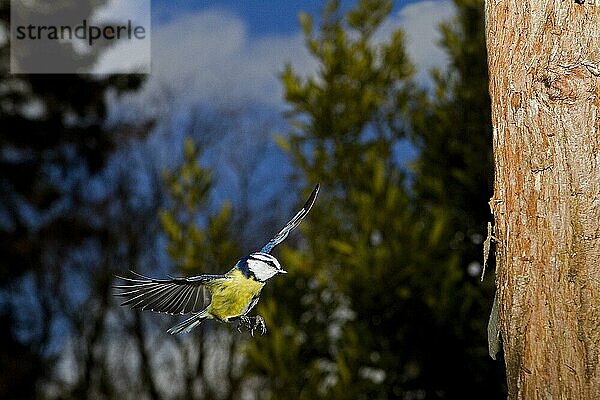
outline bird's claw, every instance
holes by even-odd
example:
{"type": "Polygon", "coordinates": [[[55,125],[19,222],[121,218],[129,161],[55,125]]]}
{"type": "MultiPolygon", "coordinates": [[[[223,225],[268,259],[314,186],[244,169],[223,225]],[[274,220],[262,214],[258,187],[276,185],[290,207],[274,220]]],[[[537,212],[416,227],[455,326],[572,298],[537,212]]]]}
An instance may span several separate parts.
{"type": "Polygon", "coordinates": [[[244,327],[251,330],[250,317],[244,316],[240,316],[239,319],[239,323],[238,321],[237,328],[238,332],[242,333],[242,327],[244,327]]]}
{"type": "Polygon", "coordinates": [[[242,333],[242,326],[249,330],[252,336],[254,337],[254,333],[258,328],[263,336],[266,332],[266,325],[263,317],[258,315],[253,317],[243,316],[239,316],[239,322],[237,326],[238,332],[242,333]]]}
{"type": "Polygon", "coordinates": [[[258,315],[254,317],[254,324],[251,330],[251,335],[254,336],[254,332],[255,330],[260,328],[261,336],[265,334],[266,332],[266,325],[264,319],[264,318],[259,315],[258,315]]]}

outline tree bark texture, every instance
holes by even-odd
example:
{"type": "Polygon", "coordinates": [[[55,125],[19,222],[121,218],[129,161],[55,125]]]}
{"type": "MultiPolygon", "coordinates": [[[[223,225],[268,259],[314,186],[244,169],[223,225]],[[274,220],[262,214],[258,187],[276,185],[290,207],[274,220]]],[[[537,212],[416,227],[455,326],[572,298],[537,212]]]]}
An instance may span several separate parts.
{"type": "Polygon", "coordinates": [[[495,221],[497,271],[496,281],[500,312],[500,328],[506,365],[509,399],[600,399],[600,33],[600,0],[586,0],[581,4],[573,0],[486,0],[486,33],[492,106],[493,139],[495,168],[495,189],[490,204],[495,221]]]}

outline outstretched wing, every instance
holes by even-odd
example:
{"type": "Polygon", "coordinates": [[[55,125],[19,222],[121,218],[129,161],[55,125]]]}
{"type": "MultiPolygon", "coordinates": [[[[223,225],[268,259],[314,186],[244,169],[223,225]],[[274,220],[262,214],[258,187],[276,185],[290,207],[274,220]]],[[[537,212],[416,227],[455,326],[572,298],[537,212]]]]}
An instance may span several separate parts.
{"type": "Polygon", "coordinates": [[[312,207],[316,199],[320,186],[321,185],[317,184],[314,189],[310,196],[302,208],[286,225],[282,230],[261,249],[261,252],[266,253],[270,253],[271,250],[285,239],[291,231],[297,227],[301,221],[308,213],[312,207]]]}
{"type": "Polygon", "coordinates": [[[204,305],[204,286],[216,280],[228,278],[223,275],[204,275],[188,278],[154,279],[131,271],[135,276],[134,278],[116,277],[126,282],[125,284],[113,286],[119,291],[114,294],[127,299],[120,305],[139,309],[172,314],[183,314],[199,311],[204,305]]]}

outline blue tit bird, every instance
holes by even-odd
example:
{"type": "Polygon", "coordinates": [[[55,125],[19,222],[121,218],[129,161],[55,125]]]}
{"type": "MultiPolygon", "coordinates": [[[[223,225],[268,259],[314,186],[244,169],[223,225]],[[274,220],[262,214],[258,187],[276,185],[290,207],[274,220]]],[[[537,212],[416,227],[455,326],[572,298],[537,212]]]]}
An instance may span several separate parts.
{"type": "Polygon", "coordinates": [[[258,315],[252,317],[247,315],[257,303],[262,289],[267,281],[274,276],[287,273],[281,266],[278,260],[270,253],[274,247],[281,243],[309,212],[315,202],[319,189],[318,183],[301,210],[260,250],[240,259],[231,270],[224,274],[204,274],[199,276],[164,279],[156,279],[135,273],[133,278],[119,277],[126,284],[114,286],[118,291],[115,295],[127,299],[120,305],[138,309],[173,314],[192,314],[191,317],[170,328],[167,332],[172,334],[188,333],[207,319],[214,319],[227,323],[238,320],[237,328],[241,333],[241,327],[247,327],[253,336],[255,330],[260,328],[261,334],[266,333],[266,326],[263,318],[258,315]],[[204,287],[210,294],[210,303],[203,308],[204,287]]]}

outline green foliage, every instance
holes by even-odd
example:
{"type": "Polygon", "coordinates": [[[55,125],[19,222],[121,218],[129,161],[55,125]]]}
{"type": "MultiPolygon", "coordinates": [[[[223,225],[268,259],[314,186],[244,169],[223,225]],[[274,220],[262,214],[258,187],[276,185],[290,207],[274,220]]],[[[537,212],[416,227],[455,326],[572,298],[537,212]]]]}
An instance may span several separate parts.
{"type": "MultiPolygon", "coordinates": [[[[449,57],[450,65],[446,73],[434,72],[435,87],[433,96],[424,92],[415,95],[410,114],[413,129],[410,136],[420,152],[414,166],[414,191],[423,213],[433,217],[433,228],[431,232],[431,258],[447,271],[447,280],[440,282],[446,305],[446,318],[438,328],[450,331],[448,337],[461,352],[454,351],[452,361],[462,366],[461,371],[472,378],[467,391],[475,397],[500,398],[505,396],[502,363],[492,363],[485,355],[486,324],[493,298],[493,274],[489,274],[484,284],[464,273],[466,265],[475,262],[480,264],[482,260],[482,243],[486,233],[486,224],[491,218],[488,201],[492,193],[493,162],[492,157],[490,103],[488,95],[487,63],[484,36],[483,2],[478,0],[455,0],[457,15],[455,19],[441,26],[442,43],[449,57]]],[[[455,377],[450,386],[452,393],[467,392],[460,387],[462,377],[455,377]]],[[[442,340],[437,342],[446,345],[442,340]]]]}
{"type": "Polygon", "coordinates": [[[191,138],[187,138],[184,143],[184,159],[182,165],[173,171],[165,172],[164,179],[172,201],[172,208],[160,210],[160,221],[167,239],[167,253],[183,274],[190,275],[208,272],[223,272],[222,268],[232,263],[240,254],[240,250],[236,244],[230,240],[230,232],[232,216],[232,208],[229,203],[225,203],[217,214],[206,217],[206,222],[202,228],[200,218],[205,214],[212,183],[211,172],[198,164],[199,150],[191,138]]]}
{"type": "Polygon", "coordinates": [[[265,296],[258,310],[266,319],[271,330],[271,338],[249,345],[250,371],[270,376],[269,394],[274,398],[367,398],[393,396],[401,387],[402,374],[395,333],[402,317],[398,310],[419,295],[416,285],[407,281],[411,249],[423,234],[423,227],[415,223],[403,175],[393,157],[393,147],[404,136],[398,111],[407,107],[407,81],[412,69],[405,56],[401,32],[395,32],[387,42],[373,46],[371,37],[391,10],[390,2],[364,1],[344,16],[340,16],[335,2],[327,6],[318,36],[313,33],[312,20],[305,15],[301,19],[309,49],[319,63],[319,77],[303,79],[288,66],[282,75],[287,100],[292,106],[292,123],[297,129],[290,133],[285,146],[309,182],[321,181],[323,189],[308,222],[301,227],[309,244],[306,249],[294,250],[282,247],[280,258],[290,272],[285,281],[274,282],[276,296],[265,296]],[[293,362],[282,363],[274,376],[265,367],[281,357],[279,349],[293,349],[293,362]]]}
{"type": "Polygon", "coordinates": [[[308,49],[319,63],[318,77],[300,78],[289,65],[281,75],[294,131],[277,141],[288,152],[306,180],[305,196],[314,182],[321,181],[323,190],[306,223],[301,226],[306,245],[277,248],[278,256],[290,274],[268,285],[258,309],[270,328],[269,336],[247,344],[247,374],[265,377],[261,396],[267,398],[489,398],[503,398],[501,369],[487,358],[485,324],[493,296],[489,286],[481,286],[477,276],[467,275],[467,264],[481,259],[477,234],[484,234],[490,183],[489,109],[483,41],[482,3],[457,1],[459,16],[455,23],[441,28],[451,61],[449,74],[435,74],[435,97],[410,84],[411,67],[405,54],[401,32],[394,32],[386,43],[373,44],[373,34],[392,9],[389,1],[360,1],[357,8],[341,16],[337,2],[331,2],[325,9],[319,31],[315,35],[312,18],[300,16],[308,49]],[[392,151],[408,135],[420,152],[412,170],[413,185],[409,185],[392,151]]]}
{"type": "MultiPolygon", "coordinates": [[[[362,1],[357,9],[349,13],[346,19],[339,18],[335,1],[325,9],[320,37],[314,35],[312,19],[305,14],[300,18],[310,52],[319,62],[319,77],[304,80],[288,65],[282,75],[286,99],[294,108],[293,114],[299,117],[291,122],[298,128],[297,134],[290,137],[291,143],[285,145],[298,150],[309,138],[314,140],[311,144],[311,154],[309,158],[296,151],[290,151],[294,160],[305,172],[318,171],[322,180],[343,176],[352,171],[361,172],[360,158],[371,157],[389,160],[390,143],[398,137],[398,106],[405,103],[405,91],[396,85],[411,73],[412,68],[405,58],[401,32],[396,32],[388,43],[376,47],[371,45],[373,33],[390,10],[390,2],[372,1],[362,1]],[[354,159],[338,154],[342,150],[357,155],[359,159],[354,159]],[[375,140],[364,141],[365,130],[370,130],[375,140]]],[[[308,175],[308,180],[315,180],[315,176],[308,175]]]]}
{"type": "MultiPolygon", "coordinates": [[[[167,253],[175,264],[179,274],[187,277],[204,273],[222,273],[242,255],[239,246],[231,240],[233,211],[230,203],[225,202],[217,213],[208,211],[209,196],[213,185],[210,171],[199,164],[200,151],[191,138],[185,138],[183,149],[183,162],[178,168],[164,173],[164,180],[171,200],[168,207],[160,211],[160,221],[167,240],[167,253]]],[[[189,339],[198,357],[197,361],[191,364],[182,364],[186,378],[186,396],[201,398],[235,398],[241,389],[239,374],[234,362],[244,343],[242,337],[237,337],[237,331],[229,344],[229,339],[223,340],[223,333],[232,328],[213,321],[204,324],[189,339]],[[219,363],[226,366],[214,375],[214,361],[203,361],[209,356],[208,347],[219,353],[219,363]],[[217,392],[213,386],[214,381],[218,381],[217,392]]],[[[187,353],[188,341],[183,351],[187,353]]]]}
{"type": "Polygon", "coordinates": [[[485,222],[490,214],[487,201],[465,201],[465,198],[475,200],[489,199],[491,194],[492,176],[491,131],[490,103],[487,87],[487,71],[482,2],[475,0],[457,0],[455,4],[458,12],[457,20],[441,25],[442,43],[450,58],[450,70],[445,74],[434,71],[435,96],[429,96],[423,92],[417,95],[411,111],[413,130],[413,139],[421,154],[415,165],[415,187],[421,198],[429,204],[454,213],[453,218],[460,220],[467,218],[469,226],[467,235],[485,232],[485,222]]]}

